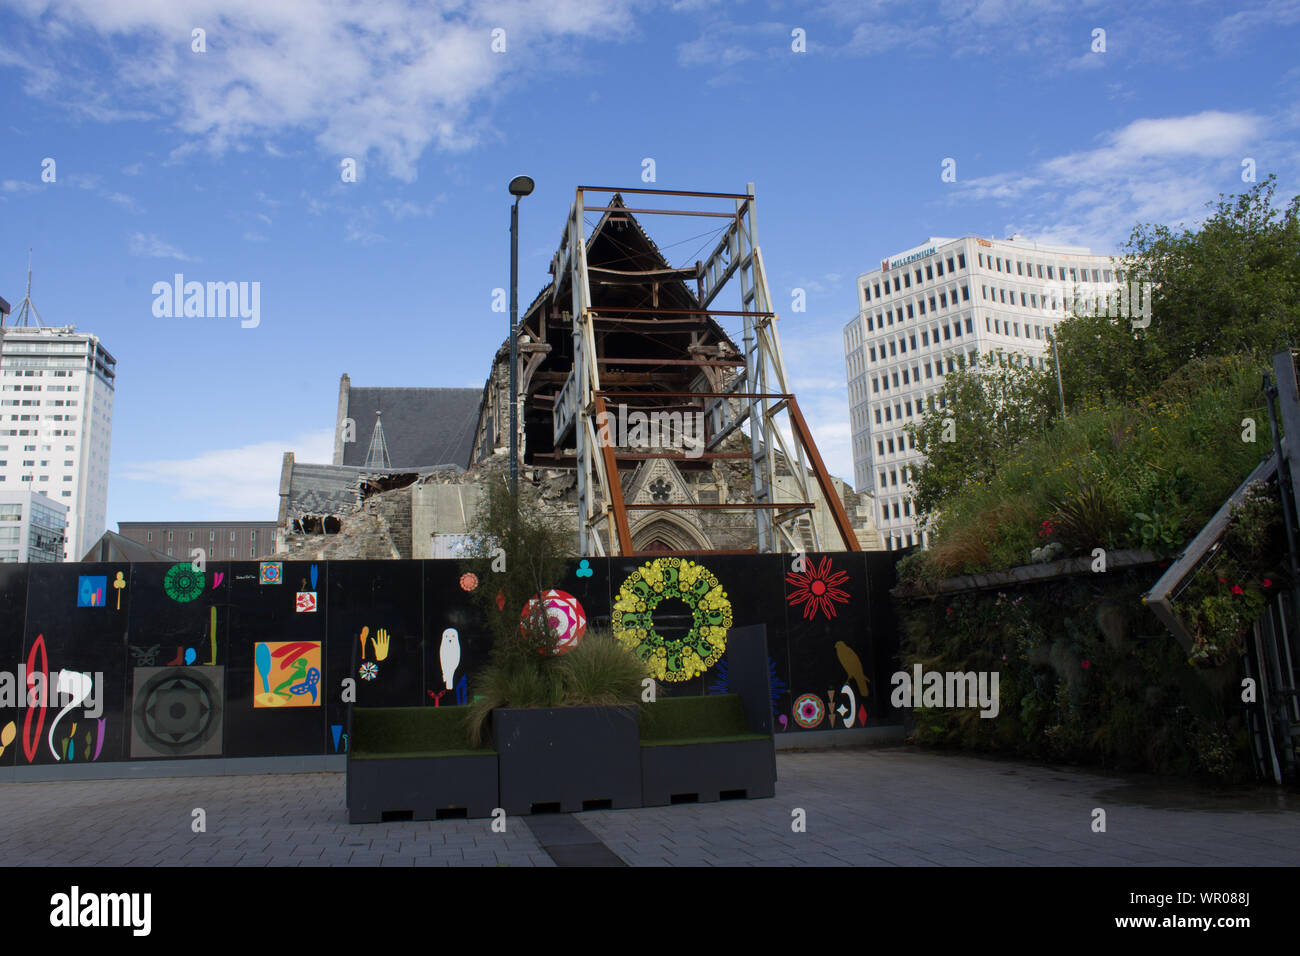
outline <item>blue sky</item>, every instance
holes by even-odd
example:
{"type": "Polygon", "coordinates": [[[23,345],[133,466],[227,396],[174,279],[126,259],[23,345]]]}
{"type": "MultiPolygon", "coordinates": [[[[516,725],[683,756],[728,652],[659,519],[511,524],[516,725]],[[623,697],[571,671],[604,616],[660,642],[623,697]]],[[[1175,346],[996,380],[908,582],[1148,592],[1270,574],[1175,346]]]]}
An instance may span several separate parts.
{"type": "MultiPolygon", "coordinates": [[[[34,248],[34,301],[47,322],[96,332],[118,360],[108,527],[121,520],[273,519],[281,453],[328,461],[339,375],[360,386],[481,386],[508,320],[491,309],[492,289],[508,285],[509,178],[526,172],[539,186],[521,207],[521,301],[540,290],[577,184],[735,191],[756,183],[760,238],[794,387],[832,472],[853,478],[841,330],[855,311],[854,277],[931,235],[1022,235],[1116,252],[1137,221],[1195,224],[1218,194],[1242,191],[1242,159],[1253,158],[1259,179],[1274,171],[1287,198],[1300,190],[1300,1],[1121,3],[978,0],[791,3],[624,0],[471,3],[316,0],[0,0],[0,297],[21,299],[28,246],[34,248]],[[244,329],[238,319],[154,317],[152,285],[181,272],[188,280],[260,282],[260,325],[244,329]],[[341,182],[340,162],[357,159],[358,182],[341,182]],[[806,290],[807,311],[789,311],[794,288],[806,290]],[[955,159],[957,182],[941,181],[943,159],[955,159]],[[655,160],[655,183],[641,183],[644,158],[655,160]],[[55,160],[55,182],[42,182],[44,159],[55,160]],[[193,29],[204,29],[206,52],[194,52],[193,29]],[[794,29],[805,31],[806,52],[792,50],[794,29]],[[496,28],[505,30],[505,52],[491,50],[496,28]],[[1105,30],[1105,52],[1092,52],[1096,29],[1105,30]]],[[[646,225],[661,244],[689,238],[646,225]]]]}

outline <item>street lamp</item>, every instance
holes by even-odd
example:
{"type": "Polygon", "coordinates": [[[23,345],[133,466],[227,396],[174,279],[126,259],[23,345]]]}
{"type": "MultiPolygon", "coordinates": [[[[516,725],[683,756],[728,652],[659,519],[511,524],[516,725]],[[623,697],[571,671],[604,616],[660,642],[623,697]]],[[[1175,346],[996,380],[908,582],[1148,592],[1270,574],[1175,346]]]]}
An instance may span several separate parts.
{"type": "Polygon", "coordinates": [[[509,352],[510,439],[509,443],[510,465],[510,485],[512,495],[517,495],[518,454],[518,398],[516,381],[518,358],[517,323],[518,303],[517,277],[518,263],[518,210],[519,200],[533,191],[535,185],[533,180],[526,176],[518,176],[511,180],[508,189],[515,198],[511,213],[510,313],[509,352]]]}

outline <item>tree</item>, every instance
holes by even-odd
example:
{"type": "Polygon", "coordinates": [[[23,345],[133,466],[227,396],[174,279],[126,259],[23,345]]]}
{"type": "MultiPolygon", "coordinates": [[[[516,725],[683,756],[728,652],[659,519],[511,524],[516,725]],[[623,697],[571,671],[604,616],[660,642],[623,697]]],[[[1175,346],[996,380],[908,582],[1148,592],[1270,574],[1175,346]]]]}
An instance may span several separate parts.
{"type": "Polygon", "coordinates": [[[533,604],[534,614],[521,622],[521,613],[530,599],[557,585],[564,578],[572,536],[558,519],[543,511],[537,491],[526,482],[519,482],[518,495],[512,494],[504,474],[495,474],[487,481],[470,528],[471,554],[464,567],[478,578],[479,584],[472,594],[483,611],[493,635],[493,659],[500,664],[508,659],[544,667],[553,659],[555,638],[539,600],[533,604]]]}
{"type": "Polygon", "coordinates": [[[904,431],[914,437],[916,447],[927,459],[913,472],[914,502],[917,512],[933,519],[944,499],[971,483],[988,483],[1023,440],[1041,433],[1054,418],[1055,380],[1047,371],[1016,362],[1019,356],[985,354],[974,368],[963,366],[947,375],[942,387],[917,424],[905,426],[904,431]]]}
{"type": "Polygon", "coordinates": [[[1111,400],[1128,402],[1151,394],[1165,378],[1193,359],[1242,353],[1258,360],[1300,342],[1300,196],[1293,198],[1283,211],[1274,204],[1276,177],[1272,175],[1233,198],[1221,194],[1215,210],[1197,231],[1176,232],[1161,224],[1139,224],[1132,232],[1122,258],[1127,280],[1153,284],[1151,324],[1136,330],[1127,318],[1075,315],[1057,326],[1057,341],[1067,407],[1081,401],[1111,400]]]}

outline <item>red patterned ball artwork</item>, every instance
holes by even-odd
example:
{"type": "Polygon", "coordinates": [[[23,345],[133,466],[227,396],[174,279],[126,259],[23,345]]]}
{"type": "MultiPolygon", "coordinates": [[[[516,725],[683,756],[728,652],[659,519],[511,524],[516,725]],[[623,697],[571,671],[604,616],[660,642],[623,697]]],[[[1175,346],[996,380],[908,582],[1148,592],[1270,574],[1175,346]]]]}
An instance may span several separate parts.
{"type": "MultiPolygon", "coordinates": [[[[566,592],[552,589],[544,592],[540,597],[550,627],[557,636],[555,653],[558,655],[567,653],[579,644],[586,631],[587,623],[585,612],[577,598],[566,592]]],[[[525,606],[521,614],[521,619],[527,620],[538,603],[538,597],[533,597],[525,606]]]]}
{"type": "Polygon", "coordinates": [[[462,575],[459,580],[460,587],[467,592],[473,592],[477,587],[479,582],[477,576],[471,572],[467,572],[462,575]]]}

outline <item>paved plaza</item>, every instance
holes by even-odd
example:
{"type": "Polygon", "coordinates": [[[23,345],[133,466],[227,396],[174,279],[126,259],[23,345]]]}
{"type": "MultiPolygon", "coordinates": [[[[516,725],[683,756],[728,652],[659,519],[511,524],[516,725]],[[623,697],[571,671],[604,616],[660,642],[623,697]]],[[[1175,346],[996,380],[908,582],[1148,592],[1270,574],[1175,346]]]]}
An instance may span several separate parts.
{"type": "Polygon", "coordinates": [[[0,784],[0,865],[147,866],[201,865],[514,866],[595,865],[666,866],[1013,865],[1295,865],[1300,859],[1300,798],[1267,788],[1215,792],[1188,784],[898,748],[778,753],[777,796],[771,799],[529,818],[509,817],[505,834],[492,832],[491,820],[347,824],[343,773],[309,773],[0,784]],[[1106,832],[1093,832],[1094,809],[1105,810],[1106,832]],[[207,832],[193,830],[197,809],[202,809],[207,832]]]}

